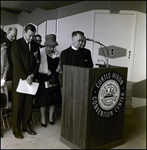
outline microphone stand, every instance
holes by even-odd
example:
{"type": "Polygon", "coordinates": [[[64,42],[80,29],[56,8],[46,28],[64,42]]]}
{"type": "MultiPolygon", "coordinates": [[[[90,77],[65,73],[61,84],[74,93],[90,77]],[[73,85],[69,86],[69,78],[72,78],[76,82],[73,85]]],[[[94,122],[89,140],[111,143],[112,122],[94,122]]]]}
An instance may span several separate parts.
{"type": "Polygon", "coordinates": [[[93,41],[94,43],[98,43],[101,47],[103,54],[105,58],[106,62],[105,65],[106,63],[106,68],[108,68],[109,64],[108,63],[109,55],[109,51],[106,46],[101,43],[97,41],[93,41]],[[105,49],[106,48],[108,57],[107,60],[104,52],[104,51],[102,47],[102,45],[105,49]]]}
{"type": "Polygon", "coordinates": [[[109,52],[106,46],[99,42],[97,43],[100,44],[102,51],[106,61],[106,67],[107,69],[109,65],[108,62],[109,56],[109,52]],[[108,54],[107,58],[107,60],[103,49],[104,46],[105,47],[107,51],[107,56],[108,54]],[[103,47],[102,47],[102,46],[103,46],[103,47]]]}
{"type": "Polygon", "coordinates": [[[109,51],[106,46],[101,43],[97,41],[94,41],[93,39],[88,38],[85,40],[91,41],[95,43],[98,43],[100,46],[102,50],[104,56],[106,61],[106,66],[108,68],[109,64],[108,64],[108,59],[109,59],[109,51]],[[107,51],[107,59],[106,59],[105,53],[104,53],[103,47],[106,48],[107,51]],[[104,46],[102,47],[102,46],[104,46]]]}

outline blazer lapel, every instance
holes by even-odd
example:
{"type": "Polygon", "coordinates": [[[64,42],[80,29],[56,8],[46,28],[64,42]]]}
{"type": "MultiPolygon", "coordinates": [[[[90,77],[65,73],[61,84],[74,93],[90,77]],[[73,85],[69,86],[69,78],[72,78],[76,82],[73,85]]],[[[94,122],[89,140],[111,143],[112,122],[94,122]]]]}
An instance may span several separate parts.
{"type": "Polygon", "coordinates": [[[27,44],[24,38],[22,38],[22,42],[24,46],[25,51],[27,48],[28,53],[29,51],[29,47],[28,42],[27,44]]]}

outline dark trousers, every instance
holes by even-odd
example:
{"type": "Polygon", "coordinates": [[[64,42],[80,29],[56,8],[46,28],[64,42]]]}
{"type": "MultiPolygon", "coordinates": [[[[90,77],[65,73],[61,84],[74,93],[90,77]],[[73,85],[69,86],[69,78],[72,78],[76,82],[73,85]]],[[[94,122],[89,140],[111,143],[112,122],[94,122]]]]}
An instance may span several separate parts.
{"type": "Polygon", "coordinates": [[[32,97],[33,99],[32,95],[22,94],[20,94],[19,93],[18,98],[12,100],[12,127],[13,133],[16,133],[21,131],[21,126],[23,130],[24,129],[25,129],[29,127],[30,125],[31,114],[32,108],[32,97]]]}

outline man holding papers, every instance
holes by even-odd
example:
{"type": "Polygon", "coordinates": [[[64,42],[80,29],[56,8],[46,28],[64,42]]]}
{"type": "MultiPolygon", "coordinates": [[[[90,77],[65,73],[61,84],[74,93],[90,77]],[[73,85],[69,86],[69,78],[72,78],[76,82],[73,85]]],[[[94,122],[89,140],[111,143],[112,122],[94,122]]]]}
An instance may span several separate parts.
{"type": "Polygon", "coordinates": [[[24,37],[21,38],[17,40],[12,43],[12,61],[13,65],[12,86],[12,130],[15,137],[21,139],[23,138],[22,132],[20,131],[27,132],[32,135],[33,135],[37,134],[31,128],[30,124],[32,105],[32,101],[33,97],[31,93],[25,91],[26,90],[24,87],[24,92],[19,86],[18,88],[19,82],[20,81],[25,81],[24,84],[28,83],[27,84],[32,87],[33,84],[36,76],[37,76],[40,62],[40,54],[39,47],[37,43],[33,41],[33,38],[36,32],[36,28],[31,24],[29,24],[25,26],[24,31],[24,37]]]}

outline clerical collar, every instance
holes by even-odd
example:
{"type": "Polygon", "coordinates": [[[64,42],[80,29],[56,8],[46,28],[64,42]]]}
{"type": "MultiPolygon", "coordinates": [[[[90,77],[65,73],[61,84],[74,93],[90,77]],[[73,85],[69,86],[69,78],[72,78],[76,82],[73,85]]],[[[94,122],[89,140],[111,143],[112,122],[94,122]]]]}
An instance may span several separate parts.
{"type": "Polygon", "coordinates": [[[77,50],[79,49],[77,48],[76,48],[72,45],[71,44],[72,49],[77,50]]]}

